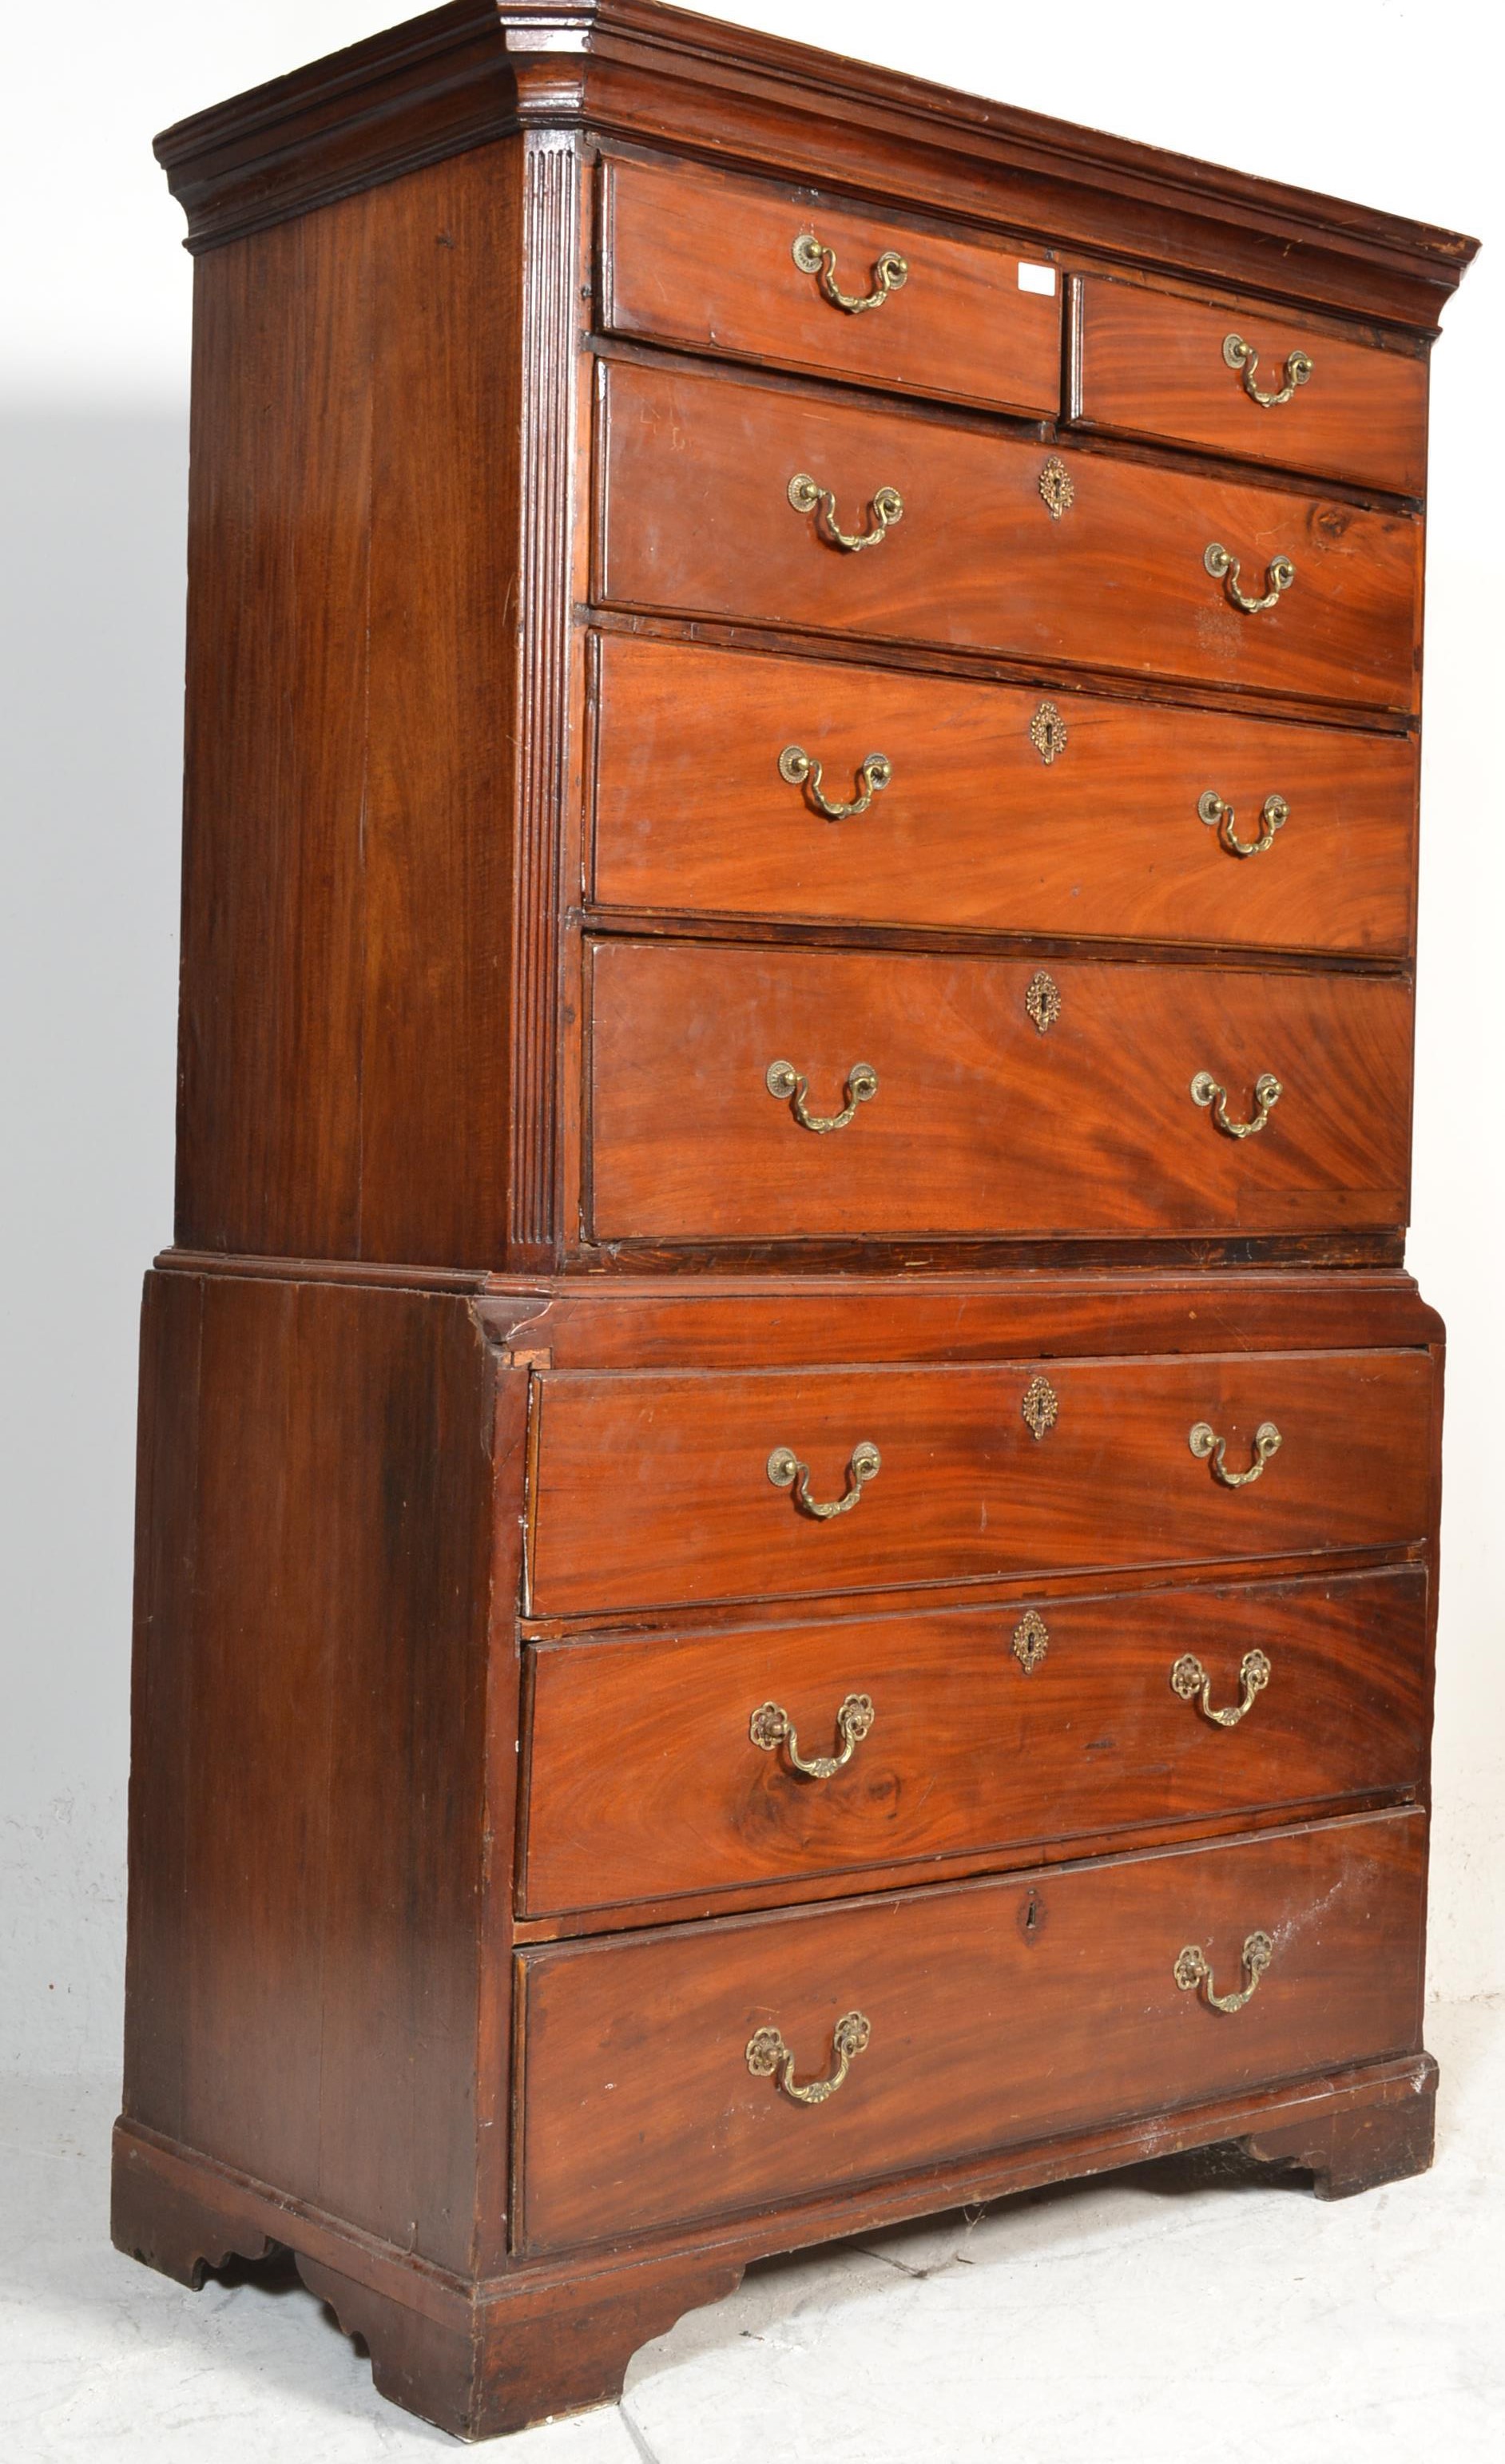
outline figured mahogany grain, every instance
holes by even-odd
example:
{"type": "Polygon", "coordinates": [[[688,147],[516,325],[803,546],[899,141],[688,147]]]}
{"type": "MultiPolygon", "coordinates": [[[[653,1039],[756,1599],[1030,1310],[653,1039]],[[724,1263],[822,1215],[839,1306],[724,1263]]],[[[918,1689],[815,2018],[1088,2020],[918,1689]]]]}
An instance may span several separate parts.
{"type": "Polygon", "coordinates": [[[522,2250],[561,2248],[776,2201],[1154,2105],[1157,2109],[1419,2043],[1424,1816],[1401,1814],[1017,1879],[923,1890],[887,1900],[520,1953],[525,2085],[519,2206],[522,2250]],[[758,2028],[778,2026],[804,2081],[827,2075],[834,2022],[851,2010],[869,2018],[873,2037],[836,2096],[801,2109],[747,2070],[743,2050],[758,2028]],[[1178,1989],[1172,1970],[1184,1945],[1201,1945],[1221,1992],[1240,1986],[1242,1943],[1257,1928],[1273,1937],[1275,1956],[1250,2004],[1230,2015],[1178,1989]]]}
{"type": "Polygon", "coordinates": [[[1412,517],[1095,453],[1056,452],[1075,487],[1074,504],[1052,519],[1039,490],[1051,448],[967,428],[680,368],[621,363],[604,370],[598,597],[613,605],[1031,655],[1075,667],[1217,682],[1302,699],[1415,710],[1422,527],[1412,517]],[[850,553],[827,542],[812,517],[790,506],[788,483],[803,473],[834,493],[838,524],[853,537],[872,526],[868,509],[881,487],[900,492],[904,517],[875,547],[850,553]],[[1245,595],[1264,593],[1266,566],[1279,555],[1293,559],[1297,578],[1270,610],[1241,614],[1203,564],[1213,542],[1240,561],[1245,595]]]}
{"type": "Polygon", "coordinates": [[[492,2090],[475,2077],[483,1876],[493,1419],[490,1364],[462,1300],[228,1278],[150,1277],[143,1357],[144,1470],[158,1545],[143,1561],[138,1607],[130,1819],[132,1891],[124,2107],[127,2119],[454,2268],[469,2263],[475,2237],[477,2117],[492,2090]]]}
{"type": "Polygon", "coordinates": [[[1186,1231],[1284,1232],[1402,1225],[1407,1214],[1412,995],[1405,981],[1353,976],[1273,975],[1051,959],[1060,1015],[1042,1034],[1026,1006],[1037,968],[1029,960],[616,941],[596,944],[591,971],[590,1233],[599,1240],[1186,1231]],[[854,1065],[870,1064],[878,1087],[842,1130],[810,1132],[767,1087],[766,1071],[782,1059],[807,1079],[809,1114],[837,1115],[854,1065]],[[1258,1078],[1273,1071],[1284,1089],[1263,1131],[1241,1140],[1223,1133],[1188,1090],[1205,1069],[1226,1089],[1230,1122],[1251,1119],[1258,1078]]]}
{"type": "Polygon", "coordinates": [[[1416,1788],[1421,1778],[1427,1580],[1420,1569],[1288,1584],[1051,1599],[980,1610],[725,1633],[532,1646],[526,1839],[520,1903],[529,1915],[741,1886],[798,1875],[1131,1829],[1137,1825],[1416,1788]],[[800,1774],[784,1745],[766,1751],[749,1736],[750,1714],[770,1699],[788,1712],[803,1759],[838,1751],[837,1707],[853,1691],[871,1698],[874,1721],[843,1770],[824,1780],[800,1774]],[[1238,1705],[1243,1656],[1256,1647],[1271,1661],[1271,1681],[1235,1729],[1219,1727],[1170,1687],[1170,1671],[1184,1653],[1196,1654],[1212,1681],[1214,1708],[1238,1705]],[[1032,1609],[1048,1630],[1044,1658],[1027,1671],[1012,1647],[1021,1618],[1032,1609]]]}
{"type": "Polygon", "coordinates": [[[848,664],[741,653],[671,641],[607,635],[599,639],[593,897],[598,906],[839,924],[876,923],[1376,955],[1406,953],[1412,941],[1416,742],[1035,688],[1012,688],[848,664]],[[792,744],[820,760],[827,802],[855,801],[864,759],[881,751],[894,773],[861,816],[831,822],[780,774],[779,756],[792,744]],[[1233,806],[1237,838],[1257,842],[1265,800],[1277,793],[1290,808],[1268,852],[1239,858],[1197,814],[1208,789],[1233,806]],[[1044,761],[1029,725],[1048,701],[1065,727],[1065,747],[1044,761]]]}
{"type": "Polygon", "coordinates": [[[1039,1366],[1028,1359],[977,1368],[640,1375],[543,1372],[535,1381],[529,1611],[543,1616],[723,1598],[833,1593],[872,1586],[1410,1544],[1429,1529],[1432,1363],[1424,1352],[1242,1355],[1238,1352],[1189,1358],[1050,1361],[1058,1418],[1041,1441],[1029,1434],[1021,1402],[1039,1366]],[[811,1495],[822,1503],[843,1495],[852,1450],[865,1440],[878,1447],[882,1463],[852,1509],[826,1522],[808,1516],[766,1474],[770,1453],[787,1446],[809,1467],[811,1495]],[[1247,1468],[1256,1428],[1273,1419],[1285,1442],[1256,1482],[1230,1490],[1189,1450],[1189,1430],[1204,1419],[1227,1440],[1227,1467],[1247,1468]]]}
{"type": "Polygon", "coordinates": [[[1054,417],[1061,406],[1061,275],[1039,253],[996,237],[958,239],[888,213],[682,164],[609,161],[604,166],[603,323],[608,331],[671,341],[817,375],[846,376],[908,391],[1054,417]],[[808,232],[835,252],[834,282],[851,297],[870,295],[880,254],[896,250],[909,268],[903,284],[865,312],[845,312],[792,259],[795,240],[808,232]],[[1026,290],[1019,281],[1022,258],[1049,290],[1026,290]]]}
{"type": "Polygon", "coordinates": [[[1419,496],[1426,484],[1428,363],[1409,339],[1341,335],[1268,302],[1233,299],[1207,304],[1159,289],[1086,275],[1073,282],[1073,381],[1074,425],[1134,436],[1161,438],[1419,496]],[[1299,350],[1312,362],[1312,373],[1284,403],[1262,407],[1249,396],[1242,372],[1226,364],[1224,340],[1235,333],[1258,354],[1251,382],[1266,394],[1284,389],[1286,360],[1299,350]]]}

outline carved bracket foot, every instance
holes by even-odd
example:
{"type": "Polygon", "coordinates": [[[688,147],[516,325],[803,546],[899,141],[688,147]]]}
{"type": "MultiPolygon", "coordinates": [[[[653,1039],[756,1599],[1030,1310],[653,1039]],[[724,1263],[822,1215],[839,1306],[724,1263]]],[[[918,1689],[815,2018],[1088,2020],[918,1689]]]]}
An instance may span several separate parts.
{"type": "Polygon", "coordinates": [[[222,2186],[208,2174],[193,2185],[154,2162],[152,2152],[118,2128],[114,2138],[110,2236],[118,2249],[197,2292],[208,2274],[235,2256],[254,2262],[265,2258],[278,2245],[229,2185],[222,2186]]]}
{"type": "Polygon", "coordinates": [[[1428,2056],[1419,2065],[1413,2080],[1394,2084],[1383,2099],[1345,2105],[1293,2125],[1250,2135],[1237,2144],[1256,2161],[1312,2171],[1315,2194],[1323,2201],[1342,2198],[1426,2171],[1433,2160],[1437,2069],[1428,2056]]]}

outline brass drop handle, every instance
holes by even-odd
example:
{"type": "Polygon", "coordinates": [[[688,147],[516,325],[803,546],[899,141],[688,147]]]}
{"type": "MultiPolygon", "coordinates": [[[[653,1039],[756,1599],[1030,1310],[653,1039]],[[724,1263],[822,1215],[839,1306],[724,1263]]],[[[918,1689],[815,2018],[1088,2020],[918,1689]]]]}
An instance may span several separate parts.
{"type": "Polygon", "coordinates": [[[879,487],[868,507],[872,527],[857,535],[842,531],[835,518],[835,499],[833,492],[819,485],[810,474],[797,473],[788,483],[787,498],[797,512],[816,515],[817,533],[841,550],[853,552],[881,545],[890,528],[901,521],[904,509],[900,492],[890,486],[879,487]]]}
{"type": "Polygon", "coordinates": [[[780,754],[778,767],[781,776],[787,783],[803,787],[811,807],[830,820],[840,820],[866,813],[875,793],[881,792],[891,781],[894,768],[883,754],[871,754],[862,761],[857,775],[859,792],[852,802],[830,802],[822,791],[823,765],[801,747],[790,744],[780,754]]]}
{"type": "Polygon", "coordinates": [[[1237,1726],[1250,1709],[1258,1694],[1271,1683],[1272,1663],[1263,1651],[1254,1648],[1244,1655],[1240,1667],[1241,1695],[1237,1705],[1214,1710],[1211,1702],[1211,1681],[1196,1655],[1186,1654],[1177,1660],[1170,1673],[1170,1686],[1183,1701],[1197,1702],[1202,1714],[1215,1727],[1227,1729],[1237,1726]]]}
{"type": "Polygon", "coordinates": [[[778,2090],[795,2103],[808,2106],[822,2104],[836,2093],[847,2078],[852,2061],[867,2048],[871,2037],[871,2024],[864,2014],[853,2010],[838,2019],[833,2032],[834,2066],[827,2078],[800,2086],[794,2083],[794,2063],[779,2030],[773,2026],[758,2029],[745,2047],[745,2064],[754,2077],[774,2077],[778,2090]]]}
{"type": "Polygon", "coordinates": [[[1201,1109],[1211,1109],[1216,1127],[1224,1133],[1238,1140],[1261,1133],[1283,1091],[1282,1084],[1273,1073],[1263,1072],[1255,1082],[1254,1093],[1256,1108],[1254,1117],[1244,1123],[1234,1122],[1227,1113],[1228,1091],[1206,1069],[1198,1072],[1190,1083],[1191,1099],[1201,1109]]]}
{"type": "Polygon", "coordinates": [[[1249,1981],[1242,1991],[1219,1996],[1213,1990],[1212,1970],[1199,1944],[1184,1947],[1175,1963],[1174,1974],[1177,1987],[1184,1992],[1201,1989],[1207,2007],[1222,2013],[1237,2013],[1249,2003],[1273,1960],[1274,1946],[1270,1934],[1257,1930],[1245,1939],[1242,1955],[1243,1968],[1249,1981]]]}
{"type": "Polygon", "coordinates": [[[848,1465],[848,1487],[840,1499],[825,1503],[815,1500],[809,1491],[809,1468],[786,1446],[776,1447],[766,1460],[767,1478],[776,1488],[793,1490],[795,1503],[802,1511],[818,1520],[826,1521],[854,1509],[866,1485],[881,1469],[881,1457],[875,1444],[862,1441],[853,1450],[848,1465]]]}
{"type": "Polygon", "coordinates": [[[853,1064],[845,1082],[846,1104],[839,1113],[824,1116],[810,1113],[807,1108],[808,1080],[786,1060],[776,1060],[768,1066],[764,1080],[768,1092],[778,1100],[789,1103],[795,1119],[805,1130],[820,1134],[845,1129],[853,1119],[858,1106],[873,1099],[878,1089],[877,1074],[866,1062],[853,1064]]]}
{"type": "Polygon", "coordinates": [[[883,249],[874,266],[871,278],[874,287],[865,297],[845,294],[835,283],[835,251],[818,241],[812,233],[805,232],[795,239],[792,252],[793,259],[800,272],[816,276],[821,293],[830,303],[852,316],[880,307],[891,293],[903,287],[909,271],[906,259],[895,249],[883,249]]]}
{"type": "Polygon", "coordinates": [[[1208,790],[1200,797],[1197,807],[1199,818],[1208,826],[1217,825],[1219,841],[1226,850],[1236,857],[1247,857],[1266,853],[1273,844],[1275,833],[1289,820],[1289,805],[1279,794],[1268,795],[1262,807],[1258,837],[1248,840],[1241,839],[1235,831],[1235,809],[1214,791],[1208,790]]]}
{"type": "Polygon", "coordinates": [[[1255,405],[1266,409],[1280,407],[1290,401],[1297,387],[1306,384],[1314,373],[1314,363],[1307,353],[1299,349],[1293,351],[1286,360],[1284,368],[1285,384],[1278,391],[1265,392],[1256,385],[1257,353],[1236,333],[1229,333],[1223,342],[1223,357],[1228,367],[1242,373],[1244,391],[1255,405]]]}
{"type": "Polygon", "coordinates": [[[839,1707],[835,1721],[841,1748],[834,1755],[805,1758],[799,1753],[797,1734],[784,1707],[770,1700],[754,1710],[749,1721],[749,1735],[754,1745],[771,1753],[782,1744],[787,1748],[787,1759],[794,1770],[808,1777],[824,1780],[833,1776],[850,1763],[856,1747],[872,1729],[876,1711],[870,1696],[863,1693],[848,1693],[839,1707]]]}
{"type": "Polygon", "coordinates": [[[1222,544],[1214,542],[1206,547],[1204,561],[1206,569],[1214,579],[1223,580],[1228,601],[1242,612],[1254,614],[1274,606],[1279,598],[1294,583],[1296,568],[1290,558],[1280,555],[1267,565],[1265,596],[1250,599],[1239,587],[1240,564],[1222,544]]]}
{"type": "Polygon", "coordinates": [[[1226,1463],[1226,1440],[1218,1436],[1207,1422],[1200,1421],[1191,1428],[1188,1441],[1191,1452],[1199,1460],[1210,1460],[1214,1479],[1225,1487],[1237,1488],[1256,1482],[1282,1443],[1282,1433],[1273,1421],[1262,1422],[1255,1432],[1250,1467],[1238,1473],[1228,1470],[1226,1463]]]}

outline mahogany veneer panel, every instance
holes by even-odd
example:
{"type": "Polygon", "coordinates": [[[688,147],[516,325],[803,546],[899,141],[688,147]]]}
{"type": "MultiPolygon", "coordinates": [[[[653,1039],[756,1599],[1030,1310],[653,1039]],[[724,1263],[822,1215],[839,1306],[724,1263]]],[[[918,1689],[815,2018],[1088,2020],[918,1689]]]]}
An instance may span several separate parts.
{"type": "Polygon", "coordinates": [[[906,390],[1054,417],[1061,407],[1061,276],[1035,253],[992,238],[961,240],[903,221],[683,165],[614,162],[604,170],[603,324],[610,331],[669,341],[819,375],[844,375],[906,390]],[[835,252],[834,282],[851,297],[873,293],[874,267],[885,253],[902,253],[908,274],[875,309],[852,314],[835,305],[793,260],[794,242],[808,233],[835,252]],[[1022,261],[1029,278],[1048,289],[1026,289],[1019,276],[1022,261]]]}
{"type": "Polygon", "coordinates": [[[678,642],[600,637],[593,893],[597,906],[843,924],[877,924],[1375,955],[1402,955],[1411,947],[1416,740],[1033,688],[1015,688],[830,661],[743,654],[678,642]],[[863,815],[832,823],[779,773],[779,756],[792,743],[821,762],[827,802],[854,801],[863,761],[881,751],[894,772],[863,815]],[[1279,794],[1290,810],[1267,854],[1239,858],[1197,814],[1208,789],[1234,807],[1230,828],[1243,844],[1257,840],[1266,799],[1279,794]],[[1046,764],[1030,737],[1030,722],[1049,700],[1065,728],[1066,745],[1046,764]]]}
{"type": "Polygon", "coordinates": [[[1044,1657],[1027,1672],[1011,1643],[1027,1604],[724,1633],[534,1645],[521,1905],[530,1915],[722,1888],[953,1852],[978,1852],[1202,1815],[1234,1819],[1270,1807],[1414,1789],[1422,1779],[1427,1580],[1420,1568],[1292,1583],[1038,1599],[1048,1636],[1044,1657]],[[844,1770],[813,1780],[751,1740],[749,1715],[770,1699],[788,1712],[803,1759],[837,1752],[836,1709],[852,1691],[869,1695],[874,1721],[844,1770]],[[1243,1656],[1257,1648],[1271,1661],[1271,1681],[1236,1728],[1219,1727],[1170,1687],[1170,1672],[1183,1654],[1196,1654],[1212,1682],[1215,1709],[1238,1705],[1243,1656]]]}
{"type": "Polygon", "coordinates": [[[1157,2110],[1382,2050],[1400,2053],[1419,2040],[1425,1817],[1402,1812],[1366,1821],[871,1902],[556,1947],[520,1956],[524,2111],[518,2191],[521,2249],[562,2248],[784,2199],[1154,2105],[1157,2110]],[[747,2070],[743,2050],[758,2028],[777,2025],[804,2079],[826,2075],[835,2020],[852,2010],[870,2019],[873,2037],[837,2098],[801,2110],[747,2070]],[[1250,2005],[1231,2016],[1177,1989],[1173,1971],[1182,1947],[1200,1943],[1222,1992],[1239,1986],[1241,1945],[1256,1928],[1272,1936],[1275,1954],[1250,2005]]]}
{"type": "Polygon", "coordinates": [[[1051,959],[1061,1014],[1043,1035],[1026,1006],[1036,967],[1027,960],[602,942],[591,969],[590,1231],[597,1240],[990,1233],[1290,1231],[1398,1226],[1407,1214],[1412,998],[1408,983],[1387,979],[1142,967],[1051,959]],[[765,1084],[774,1061],[786,1060],[808,1083],[807,1110],[823,1118],[839,1112],[855,1064],[876,1071],[877,1090],[840,1132],[810,1133],[765,1084]],[[1284,1089],[1262,1133],[1240,1140],[1221,1133],[1188,1090],[1206,1069],[1227,1089],[1231,1121],[1251,1118],[1258,1078],[1273,1071],[1284,1089]]]}
{"type": "Polygon", "coordinates": [[[1204,304],[1164,291],[1088,276],[1076,284],[1073,364],[1074,422],[1129,435],[1162,438],[1419,496],[1425,484],[1428,380],[1427,362],[1414,343],[1382,336],[1348,338],[1254,299],[1204,304]],[[1264,407],[1250,397],[1243,373],[1227,365],[1223,345],[1234,333],[1258,355],[1251,381],[1265,394],[1284,389],[1290,354],[1304,353],[1313,373],[1282,403],[1264,407]]]}
{"type": "Polygon", "coordinates": [[[1433,1368],[1425,1353],[1339,1353],[1051,1362],[1059,1417],[1042,1441],[1032,1438],[1020,1405],[1037,1367],[1028,1361],[970,1369],[693,1375],[548,1373],[535,1380],[530,1551],[531,1609],[542,1615],[994,1576],[1413,1544],[1428,1530],[1433,1368]],[[817,1501],[842,1496],[853,1449],[865,1441],[877,1446],[882,1463],[852,1512],[817,1522],[767,1478],[769,1454],[787,1446],[808,1465],[817,1501]],[[1228,1440],[1228,1466],[1246,1467],[1257,1427],[1273,1419],[1285,1442],[1255,1484],[1229,1490],[1189,1451],[1189,1429],[1204,1419],[1228,1440]]]}
{"type": "Polygon", "coordinates": [[[599,596],[616,605],[1031,656],[1080,667],[1212,682],[1313,700],[1415,710],[1422,534],[1414,517],[1095,453],[1058,452],[1075,489],[1074,504],[1052,519],[1039,490],[1050,448],[960,426],[729,381],[721,375],[626,363],[604,370],[599,596]],[[868,508],[882,487],[899,491],[904,515],[876,547],[852,554],[830,544],[786,493],[801,473],[835,493],[837,521],[852,536],[872,527],[868,508]],[[1297,578],[1274,606],[1253,616],[1235,609],[1203,562],[1212,542],[1239,560],[1246,595],[1264,592],[1266,565],[1281,555],[1294,560],[1297,578]]]}

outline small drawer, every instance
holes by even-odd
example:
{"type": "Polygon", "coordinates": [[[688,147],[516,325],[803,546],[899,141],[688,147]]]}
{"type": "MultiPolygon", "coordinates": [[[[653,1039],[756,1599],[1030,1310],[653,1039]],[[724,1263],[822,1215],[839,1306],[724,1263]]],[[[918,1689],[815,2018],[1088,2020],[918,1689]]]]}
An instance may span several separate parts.
{"type": "Polygon", "coordinates": [[[609,605],[881,640],[975,649],[1101,670],[1212,683],[1320,702],[1415,709],[1422,528],[1415,517],[1092,452],[1057,452],[1041,444],[698,371],[623,363],[604,370],[603,508],[596,561],[597,594],[609,605]]]}
{"type": "Polygon", "coordinates": [[[536,1378],[529,1537],[530,1606],[539,1617],[568,1617],[726,1599],[771,1598],[952,1582],[1413,1545],[1428,1530],[1433,1379],[1429,1355],[1418,1350],[1252,1354],[1009,1362],[976,1366],[686,1374],[547,1372],[536,1378]],[[1270,1424],[1280,1432],[1277,1451],[1259,1436],[1270,1424]],[[845,1511],[816,1514],[847,1496],[845,1511]]]}
{"type": "Polygon", "coordinates": [[[621,940],[596,944],[592,958],[588,1225],[595,1240],[729,1241],[1274,1233],[1397,1228],[1406,1221],[1412,993],[1399,979],[1104,962],[718,946],[621,940]]]}
{"type": "Polygon", "coordinates": [[[1057,416],[1061,398],[1061,296],[1056,268],[1044,258],[993,240],[950,238],[893,216],[695,166],[612,160],[604,168],[601,312],[605,329],[804,372],[1035,415],[1057,416]]]}
{"type": "Polygon", "coordinates": [[[1282,2080],[1410,2051],[1419,2044],[1425,1824],[1419,1812],[1402,1812],[1305,1830],[870,1901],[548,1947],[520,1957],[521,2112],[515,2207],[520,2249],[537,2254],[802,2197],[1141,2114],[1158,2116],[1282,2080]],[[803,2104],[784,2090],[838,2079],[833,2094],[803,2104]],[[1212,2007],[1247,1991],[1241,2009],[1212,2007]]]}
{"type": "Polygon", "coordinates": [[[1416,755],[1414,740],[1246,717],[1228,711],[1164,707],[817,660],[743,654],[697,645],[611,635],[600,637],[593,896],[598,905],[631,910],[1386,955],[1411,948],[1416,755]]]}
{"type": "Polygon", "coordinates": [[[1154,437],[1419,497],[1426,478],[1428,361],[1400,339],[1385,344],[1314,327],[1296,312],[1251,301],[1208,304],[1153,288],[1091,275],[1073,281],[1072,369],[1073,423],[1130,436],[1154,437]]]}
{"type": "Polygon", "coordinates": [[[1422,1777],[1428,1578],[1408,1568],[1270,1585],[1132,1593],[741,1632],[532,1645],[523,1910],[530,1916],[719,1891],[947,1855],[1001,1851],[1188,1819],[1414,1790],[1422,1777]]]}

